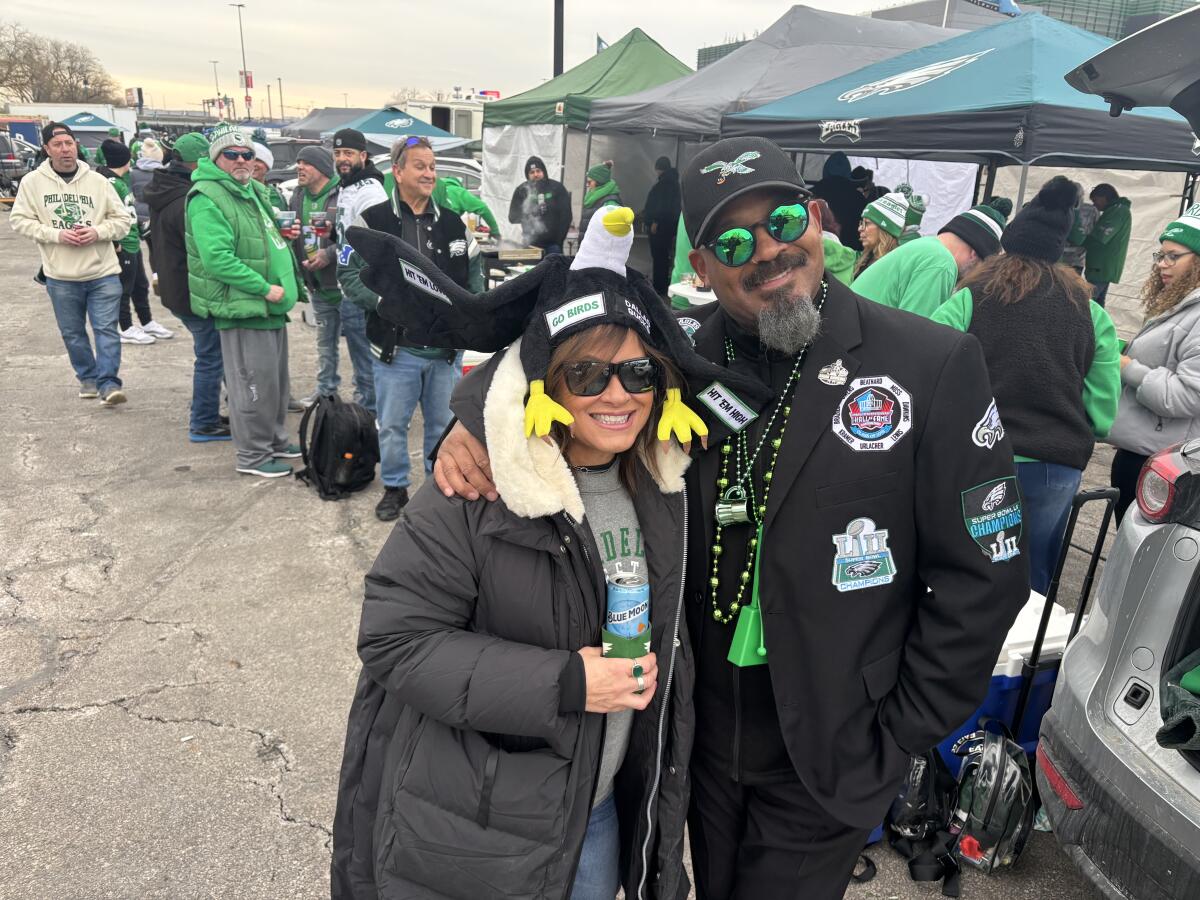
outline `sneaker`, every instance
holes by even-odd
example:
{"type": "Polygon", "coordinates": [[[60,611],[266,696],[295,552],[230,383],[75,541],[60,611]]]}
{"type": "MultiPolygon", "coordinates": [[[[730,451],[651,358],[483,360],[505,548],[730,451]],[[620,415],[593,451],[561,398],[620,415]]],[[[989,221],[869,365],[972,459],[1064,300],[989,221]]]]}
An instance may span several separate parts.
{"type": "Polygon", "coordinates": [[[168,340],[174,338],[174,332],[153,320],[140,327],[145,333],[159,340],[168,340]]]}
{"type": "Polygon", "coordinates": [[[288,459],[301,458],[302,454],[301,448],[295,444],[288,444],[284,449],[273,451],[272,457],[276,459],[288,459]]]}
{"type": "Polygon", "coordinates": [[[227,428],[230,427],[230,420],[228,415],[218,415],[218,422],[227,428]]]}
{"type": "Polygon", "coordinates": [[[409,499],[406,487],[385,487],[385,492],[375,509],[375,514],[380,521],[392,521],[398,518],[401,510],[407,503],[409,499]]]}
{"type": "Polygon", "coordinates": [[[237,467],[236,471],[242,474],[253,475],[265,478],[275,478],[284,477],[292,474],[293,470],[291,466],[272,459],[253,467],[237,467]]]}
{"type": "Polygon", "coordinates": [[[301,412],[307,408],[303,402],[303,401],[295,399],[294,397],[289,396],[287,407],[287,412],[301,412]]]}
{"type": "Polygon", "coordinates": [[[84,382],[80,385],[78,398],[85,399],[96,399],[99,395],[98,389],[95,382],[84,382]]]}
{"type": "Polygon", "coordinates": [[[100,394],[101,405],[108,407],[114,407],[118,405],[123,404],[127,401],[126,395],[118,388],[108,388],[100,394]]]}
{"type": "Polygon", "coordinates": [[[120,332],[120,343],[139,344],[151,344],[155,342],[156,338],[143,330],[141,326],[134,324],[128,328],[120,332]]]}
{"type": "Polygon", "coordinates": [[[228,425],[214,424],[190,430],[189,435],[190,441],[197,443],[219,441],[227,441],[231,440],[231,432],[228,425]]]}

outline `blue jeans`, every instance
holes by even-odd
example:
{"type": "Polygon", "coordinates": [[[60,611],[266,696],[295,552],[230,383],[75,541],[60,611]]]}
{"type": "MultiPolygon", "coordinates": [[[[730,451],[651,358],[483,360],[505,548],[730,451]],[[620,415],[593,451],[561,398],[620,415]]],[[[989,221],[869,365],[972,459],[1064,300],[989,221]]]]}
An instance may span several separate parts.
{"type": "Polygon", "coordinates": [[[219,334],[212,319],[189,314],[178,316],[192,336],[194,348],[193,384],[189,427],[191,431],[218,424],[220,395],[223,378],[223,361],[219,334]]]}
{"type": "Polygon", "coordinates": [[[75,282],[46,277],[46,285],[60,332],[75,374],[81,384],[95,384],[102,393],[109,388],[119,388],[123,385],[118,375],[121,359],[121,347],[117,316],[123,288],[119,276],[113,275],[87,281],[75,282]],[[90,319],[95,342],[94,352],[84,324],[90,319]]]}
{"type": "Polygon", "coordinates": [[[448,425],[451,417],[449,404],[452,392],[462,373],[462,353],[458,354],[452,363],[443,358],[431,359],[420,358],[397,347],[392,363],[385,364],[373,357],[374,382],[377,404],[377,417],[381,462],[381,479],[386,487],[408,487],[410,483],[410,463],[408,441],[409,424],[416,407],[420,402],[424,423],[425,473],[430,473],[432,466],[428,458],[448,425]]]}
{"type": "Polygon", "coordinates": [[[619,848],[620,844],[619,823],[614,797],[610,795],[607,799],[592,809],[570,898],[574,900],[614,900],[619,886],[619,848]]]}
{"type": "Polygon", "coordinates": [[[1016,466],[1024,507],[1024,523],[1028,536],[1032,588],[1042,594],[1046,593],[1056,565],[1070,511],[1071,503],[1079,488],[1083,471],[1063,465],[1041,462],[1018,462],[1016,466]]]}
{"type": "Polygon", "coordinates": [[[366,334],[365,313],[360,307],[345,299],[338,303],[329,303],[315,294],[310,294],[317,326],[318,368],[317,387],[320,394],[336,394],[341,383],[338,367],[340,351],[339,336],[345,335],[354,373],[355,387],[355,400],[375,415],[376,409],[372,356],[366,334]]]}

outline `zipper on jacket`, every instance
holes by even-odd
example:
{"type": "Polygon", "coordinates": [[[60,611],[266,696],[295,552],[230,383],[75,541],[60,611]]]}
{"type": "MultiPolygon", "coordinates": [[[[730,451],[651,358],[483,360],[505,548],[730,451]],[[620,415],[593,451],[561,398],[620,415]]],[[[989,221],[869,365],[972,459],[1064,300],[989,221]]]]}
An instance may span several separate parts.
{"type": "Polygon", "coordinates": [[[660,711],[657,736],[656,763],[646,808],[647,833],[642,846],[642,868],[637,890],[637,900],[644,900],[646,879],[648,875],[648,855],[650,843],[654,834],[653,811],[655,800],[661,779],[665,736],[665,723],[669,708],[670,694],[679,639],[680,622],[683,609],[688,555],[688,513],[687,490],[685,486],[682,492],[683,507],[682,548],[682,560],[679,595],[671,643],[671,653],[660,711]]]}

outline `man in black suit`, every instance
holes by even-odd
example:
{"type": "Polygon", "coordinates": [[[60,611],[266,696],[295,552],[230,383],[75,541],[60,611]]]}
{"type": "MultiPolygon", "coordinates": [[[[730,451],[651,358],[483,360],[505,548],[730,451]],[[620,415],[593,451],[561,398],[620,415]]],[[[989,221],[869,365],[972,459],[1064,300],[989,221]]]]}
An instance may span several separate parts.
{"type": "MultiPolygon", "coordinates": [[[[690,825],[697,893],[701,900],[737,898],[841,899],[858,853],[898,792],[910,755],[924,752],[961,724],[981,703],[1007,631],[1029,595],[1029,570],[1012,451],[994,408],[987,372],[977,340],[860,298],[824,272],[820,221],[789,157],[764,138],[721,140],[683,167],[681,200],[695,267],[719,301],[679,319],[703,356],[751,372],[772,386],[778,398],[737,435],[700,453],[688,473],[689,517],[688,623],[698,673],[690,825]]],[[[460,436],[446,438],[435,472],[440,484],[468,496],[490,493],[483,448],[460,436]]],[[[729,396],[712,404],[737,420],[739,399],[729,396]]]]}

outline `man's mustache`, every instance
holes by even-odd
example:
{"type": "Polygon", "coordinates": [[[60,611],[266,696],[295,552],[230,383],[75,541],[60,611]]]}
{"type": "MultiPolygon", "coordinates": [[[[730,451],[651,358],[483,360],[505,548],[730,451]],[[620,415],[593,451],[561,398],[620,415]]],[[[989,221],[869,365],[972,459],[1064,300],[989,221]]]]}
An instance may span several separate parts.
{"type": "Polygon", "coordinates": [[[790,270],[807,266],[809,259],[808,254],[802,250],[780,253],[775,259],[758,264],[755,268],[742,279],[742,286],[744,290],[749,291],[753,290],[770,280],[790,270]]]}

